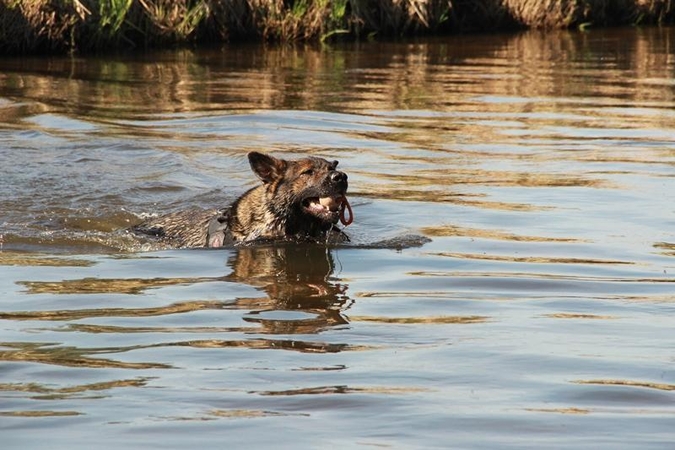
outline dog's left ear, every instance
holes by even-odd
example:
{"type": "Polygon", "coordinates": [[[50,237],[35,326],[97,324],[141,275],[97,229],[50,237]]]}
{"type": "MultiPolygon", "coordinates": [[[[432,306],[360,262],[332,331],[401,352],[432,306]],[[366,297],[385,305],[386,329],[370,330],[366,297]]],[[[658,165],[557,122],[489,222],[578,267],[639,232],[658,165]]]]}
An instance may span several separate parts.
{"type": "Polygon", "coordinates": [[[283,160],[258,152],[250,152],[248,155],[249,162],[252,170],[264,183],[269,183],[275,180],[282,178],[287,168],[287,162],[283,160]]]}
{"type": "Polygon", "coordinates": [[[339,161],[335,160],[330,164],[330,169],[335,171],[339,163],[339,161]]]}

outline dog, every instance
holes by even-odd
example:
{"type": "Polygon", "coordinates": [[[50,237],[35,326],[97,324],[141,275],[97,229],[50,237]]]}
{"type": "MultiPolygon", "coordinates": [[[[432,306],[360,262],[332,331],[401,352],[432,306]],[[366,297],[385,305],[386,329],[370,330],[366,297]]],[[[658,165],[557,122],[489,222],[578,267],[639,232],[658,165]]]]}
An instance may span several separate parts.
{"type": "Polygon", "coordinates": [[[316,157],[308,157],[297,160],[286,160],[258,152],[249,152],[248,159],[252,170],[262,183],[246,192],[226,208],[216,211],[192,210],[168,214],[132,227],[133,233],[155,236],[172,247],[218,247],[259,242],[290,241],[325,243],[340,243],[349,241],[348,236],[336,225],[340,221],[345,227],[353,222],[353,213],[347,199],[348,175],[337,169],[338,162],[316,157]]]}

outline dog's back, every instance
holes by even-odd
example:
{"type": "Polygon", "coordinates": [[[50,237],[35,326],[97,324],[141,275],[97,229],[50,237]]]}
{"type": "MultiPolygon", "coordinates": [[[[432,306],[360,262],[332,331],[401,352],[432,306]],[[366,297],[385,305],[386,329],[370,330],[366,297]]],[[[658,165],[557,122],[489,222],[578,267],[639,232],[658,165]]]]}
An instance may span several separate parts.
{"type": "Polygon", "coordinates": [[[153,219],[147,220],[131,228],[133,232],[139,234],[158,238],[170,247],[182,248],[203,247],[208,246],[208,229],[209,223],[218,212],[214,210],[203,210],[194,209],[167,214],[153,219]]]}

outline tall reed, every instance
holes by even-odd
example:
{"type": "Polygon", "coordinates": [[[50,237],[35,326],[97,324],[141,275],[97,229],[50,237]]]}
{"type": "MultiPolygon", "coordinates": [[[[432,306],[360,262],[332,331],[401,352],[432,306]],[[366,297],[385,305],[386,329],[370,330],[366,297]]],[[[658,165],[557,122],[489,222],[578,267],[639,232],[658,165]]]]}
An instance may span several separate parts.
{"type": "Polygon", "coordinates": [[[139,47],[215,43],[236,39],[252,39],[277,41],[324,40],[344,36],[353,38],[376,35],[406,35],[424,33],[440,33],[524,27],[551,28],[623,24],[672,23],[675,18],[675,6],[671,0],[0,0],[0,51],[19,53],[38,51],[56,52],[77,51],[81,52],[139,47]]]}

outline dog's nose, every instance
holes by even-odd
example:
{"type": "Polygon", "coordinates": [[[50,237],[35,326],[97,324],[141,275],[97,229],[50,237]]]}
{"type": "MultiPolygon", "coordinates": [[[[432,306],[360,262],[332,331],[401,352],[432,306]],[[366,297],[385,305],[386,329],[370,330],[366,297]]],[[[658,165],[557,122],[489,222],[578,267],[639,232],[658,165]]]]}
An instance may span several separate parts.
{"type": "Polygon", "coordinates": [[[347,182],[347,176],[345,173],[338,171],[332,171],[330,174],[330,179],[331,181],[336,183],[347,182]]]}

